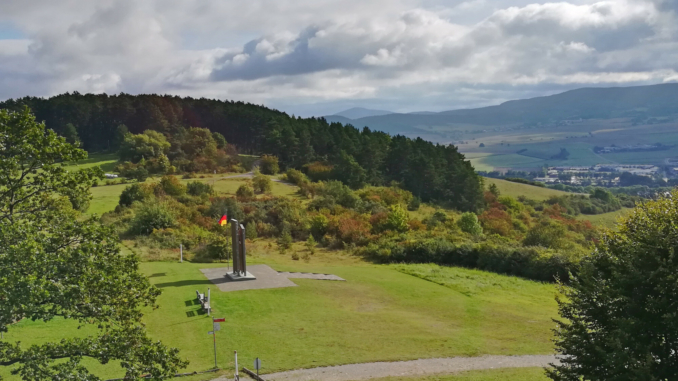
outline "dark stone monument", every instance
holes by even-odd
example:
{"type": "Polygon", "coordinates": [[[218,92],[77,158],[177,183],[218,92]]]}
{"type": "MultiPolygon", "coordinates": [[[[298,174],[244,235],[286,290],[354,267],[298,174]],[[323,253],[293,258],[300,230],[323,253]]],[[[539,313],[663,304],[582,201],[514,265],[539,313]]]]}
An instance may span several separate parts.
{"type": "Polygon", "coordinates": [[[231,225],[233,260],[233,272],[225,274],[228,278],[235,281],[244,280],[251,280],[256,279],[252,274],[247,271],[246,256],[246,234],[245,227],[233,218],[230,222],[231,225]]]}

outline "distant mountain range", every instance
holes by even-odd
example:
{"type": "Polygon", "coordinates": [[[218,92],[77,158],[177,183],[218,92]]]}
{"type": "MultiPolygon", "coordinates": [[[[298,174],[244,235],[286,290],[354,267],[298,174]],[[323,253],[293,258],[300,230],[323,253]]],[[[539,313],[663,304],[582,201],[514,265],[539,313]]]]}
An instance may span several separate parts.
{"type": "Polygon", "coordinates": [[[389,114],[393,114],[393,112],[384,110],[376,110],[359,107],[356,107],[337,113],[331,116],[337,116],[349,119],[357,119],[366,117],[387,115],[389,114]]]}
{"type": "Polygon", "coordinates": [[[678,83],[645,86],[602,88],[582,88],[554,95],[521,100],[508,101],[499,105],[473,109],[452,110],[435,113],[424,112],[403,114],[393,113],[356,117],[359,113],[342,113],[324,117],[329,122],[339,122],[345,124],[351,124],[359,128],[366,126],[393,134],[410,134],[428,127],[452,126],[456,124],[487,126],[546,123],[582,119],[638,118],[639,120],[678,114],[678,83]],[[354,118],[346,117],[351,114],[354,118]]]}

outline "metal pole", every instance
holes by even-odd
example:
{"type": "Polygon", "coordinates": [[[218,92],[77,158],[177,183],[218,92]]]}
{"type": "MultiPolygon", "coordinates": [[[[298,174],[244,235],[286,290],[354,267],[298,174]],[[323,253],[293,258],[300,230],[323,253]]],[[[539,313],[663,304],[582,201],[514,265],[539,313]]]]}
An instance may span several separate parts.
{"type": "Polygon", "coordinates": [[[238,366],[237,351],[234,351],[235,359],[235,381],[239,381],[238,366]]]}
{"type": "Polygon", "coordinates": [[[183,246],[184,245],[180,244],[180,263],[184,262],[183,261],[183,246]]]}
{"type": "Polygon", "coordinates": [[[257,356],[256,361],[257,359],[257,365],[256,369],[257,373],[257,381],[259,381],[259,369],[258,362],[259,364],[259,359],[257,356]]]}
{"type": "Polygon", "coordinates": [[[207,313],[208,311],[208,316],[212,315],[211,314],[211,291],[209,287],[208,289],[207,302],[209,307],[207,313]]]}
{"type": "Polygon", "coordinates": [[[216,331],[213,331],[213,337],[214,349],[214,353],[215,369],[217,369],[217,360],[216,343],[216,331]]]}

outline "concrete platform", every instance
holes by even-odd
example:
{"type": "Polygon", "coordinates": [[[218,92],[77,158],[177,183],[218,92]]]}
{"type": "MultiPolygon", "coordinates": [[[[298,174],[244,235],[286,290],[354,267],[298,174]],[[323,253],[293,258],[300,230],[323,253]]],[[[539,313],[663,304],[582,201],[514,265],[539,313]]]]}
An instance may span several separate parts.
{"type": "Polygon", "coordinates": [[[255,280],[256,278],[253,274],[248,271],[247,271],[245,275],[236,275],[229,271],[226,271],[226,276],[229,280],[234,281],[244,281],[255,280]]]}
{"type": "Polygon", "coordinates": [[[266,265],[252,265],[248,267],[248,274],[252,275],[256,279],[240,280],[234,280],[229,277],[229,271],[226,267],[218,268],[200,269],[201,272],[214,284],[218,287],[220,291],[226,292],[256,289],[262,289],[292,287],[298,286],[288,278],[298,278],[322,280],[346,281],[336,275],[328,274],[278,272],[266,265]]]}
{"type": "Polygon", "coordinates": [[[296,287],[297,285],[267,265],[250,265],[247,268],[252,275],[256,277],[256,279],[244,281],[234,281],[229,279],[226,275],[228,271],[226,267],[220,268],[201,269],[200,271],[213,283],[218,287],[220,291],[226,292],[256,289],[282,288],[287,287],[296,287]]]}

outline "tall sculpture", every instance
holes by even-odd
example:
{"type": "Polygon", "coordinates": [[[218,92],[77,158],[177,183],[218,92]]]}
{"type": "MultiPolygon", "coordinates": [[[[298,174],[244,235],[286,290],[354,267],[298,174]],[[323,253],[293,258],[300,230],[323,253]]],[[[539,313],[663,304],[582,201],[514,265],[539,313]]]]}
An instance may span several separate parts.
{"type": "Polygon", "coordinates": [[[231,223],[232,242],[233,262],[233,270],[232,274],[227,274],[230,279],[237,280],[255,279],[255,277],[247,271],[246,260],[246,232],[245,227],[236,220],[232,218],[231,223]]]}

